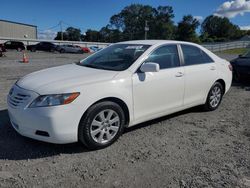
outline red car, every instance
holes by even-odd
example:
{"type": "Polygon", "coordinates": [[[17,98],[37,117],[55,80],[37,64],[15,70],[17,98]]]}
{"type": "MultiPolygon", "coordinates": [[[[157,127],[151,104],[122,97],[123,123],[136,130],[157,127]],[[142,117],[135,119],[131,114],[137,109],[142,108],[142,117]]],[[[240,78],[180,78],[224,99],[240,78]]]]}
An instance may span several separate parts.
{"type": "Polygon", "coordinates": [[[90,53],[90,49],[86,47],[77,46],[80,47],[83,51],[85,53],[90,53]]]}

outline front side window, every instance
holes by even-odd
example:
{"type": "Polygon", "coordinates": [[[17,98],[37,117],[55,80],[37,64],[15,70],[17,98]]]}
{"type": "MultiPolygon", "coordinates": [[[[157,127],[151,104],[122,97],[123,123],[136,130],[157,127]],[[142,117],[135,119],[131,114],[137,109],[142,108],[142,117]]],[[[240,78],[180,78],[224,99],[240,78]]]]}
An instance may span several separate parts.
{"type": "Polygon", "coordinates": [[[186,66],[191,65],[195,65],[208,63],[212,63],[213,61],[206,53],[199,48],[194,46],[188,45],[181,45],[182,51],[183,51],[184,61],[186,66]]]}
{"type": "Polygon", "coordinates": [[[160,67],[160,69],[164,69],[178,67],[180,66],[180,62],[178,53],[177,46],[175,45],[166,45],[168,46],[164,46],[160,47],[154,51],[149,56],[146,60],[145,63],[150,62],[154,63],[158,63],[160,67]]]}
{"type": "Polygon", "coordinates": [[[117,71],[121,71],[125,70],[131,66],[150,46],[151,45],[130,44],[114,44],[96,53],[81,61],[78,65],[94,68],[99,69],[110,70],[117,71]]]}

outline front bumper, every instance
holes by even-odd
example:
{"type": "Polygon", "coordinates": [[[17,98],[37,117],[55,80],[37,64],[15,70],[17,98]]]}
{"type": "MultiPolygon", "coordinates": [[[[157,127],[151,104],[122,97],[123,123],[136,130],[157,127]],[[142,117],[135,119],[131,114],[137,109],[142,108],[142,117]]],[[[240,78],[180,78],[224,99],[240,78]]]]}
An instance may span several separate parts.
{"type": "Polygon", "coordinates": [[[20,134],[27,137],[34,139],[51,143],[60,144],[72,143],[78,141],[78,127],[81,116],[78,112],[76,105],[72,104],[51,107],[29,108],[28,109],[28,105],[39,95],[31,91],[25,90],[15,85],[13,88],[15,97],[15,93],[24,93],[30,96],[27,100],[18,106],[14,106],[12,100],[13,97],[9,95],[8,98],[8,111],[11,123],[14,129],[20,134]]]}

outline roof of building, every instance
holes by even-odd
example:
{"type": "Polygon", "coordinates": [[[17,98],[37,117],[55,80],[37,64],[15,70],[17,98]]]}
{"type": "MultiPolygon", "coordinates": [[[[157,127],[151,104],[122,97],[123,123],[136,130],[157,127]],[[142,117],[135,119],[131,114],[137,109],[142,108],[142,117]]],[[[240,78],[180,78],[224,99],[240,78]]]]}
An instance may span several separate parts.
{"type": "Polygon", "coordinates": [[[16,24],[29,26],[34,27],[38,27],[35,25],[28,24],[17,22],[5,20],[0,19],[0,21],[5,22],[16,24]]]}

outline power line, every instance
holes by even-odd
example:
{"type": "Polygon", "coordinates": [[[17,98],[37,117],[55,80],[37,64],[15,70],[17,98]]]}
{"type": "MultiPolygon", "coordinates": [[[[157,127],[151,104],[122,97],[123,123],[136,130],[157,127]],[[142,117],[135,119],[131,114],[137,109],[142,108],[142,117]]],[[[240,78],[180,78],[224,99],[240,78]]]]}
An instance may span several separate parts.
{"type": "Polygon", "coordinates": [[[42,31],[43,30],[43,31],[46,30],[53,30],[58,27],[60,23],[57,24],[57,25],[50,27],[46,29],[39,29],[37,29],[42,31]]]}

